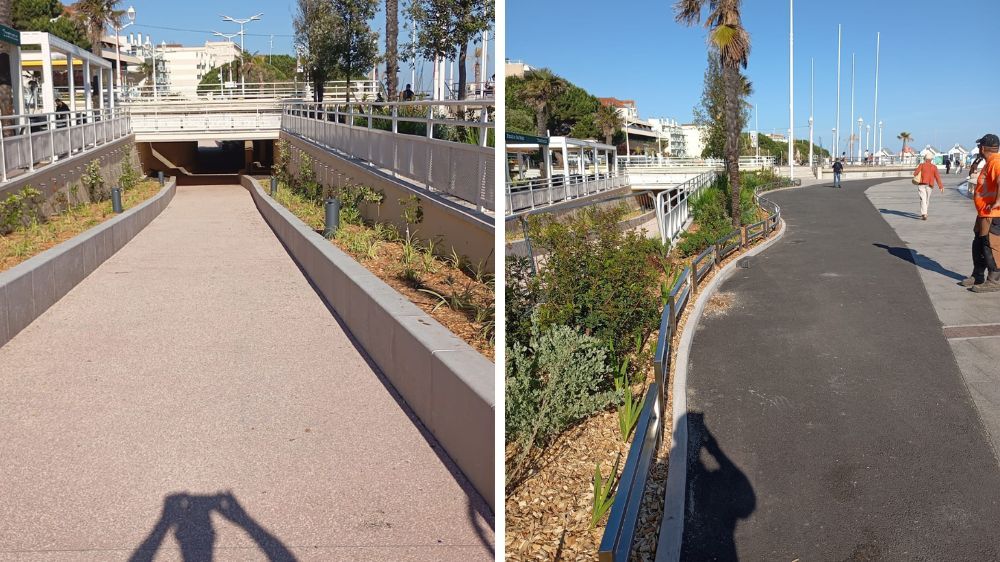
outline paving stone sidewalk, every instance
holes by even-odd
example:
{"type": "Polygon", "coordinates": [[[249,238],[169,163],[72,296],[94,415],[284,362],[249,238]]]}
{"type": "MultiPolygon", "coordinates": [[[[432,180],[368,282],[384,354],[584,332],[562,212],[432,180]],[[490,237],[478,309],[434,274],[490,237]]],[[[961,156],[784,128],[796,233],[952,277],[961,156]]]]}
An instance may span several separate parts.
{"type": "Polygon", "coordinates": [[[487,560],[493,558],[493,522],[489,510],[359,349],[314,291],[259,215],[248,193],[239,186],[184,186],[164,212],[124,248],[0,350],[0,560],[203,560],[379,560],[487,560]]]}

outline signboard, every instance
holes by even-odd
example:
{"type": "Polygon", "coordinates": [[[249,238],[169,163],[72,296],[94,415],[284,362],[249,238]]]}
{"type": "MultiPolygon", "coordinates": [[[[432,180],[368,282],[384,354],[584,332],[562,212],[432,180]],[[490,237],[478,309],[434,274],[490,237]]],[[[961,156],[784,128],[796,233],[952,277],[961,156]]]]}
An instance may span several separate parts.
{"type": "Polygon", "coordinates": [[[546,137],[540,137],[510,132],[505,132],[506,144],[537,144],[543,146],[549,145],[549,139],[546,137]]]}
{"type": "Polygon", "coordinates": [[[8,43],[17,46],[21,45],[20,31],[0,24],[0,41],[8,43]]]}
{"type": "Polygon", "coordinates": [[[753,130],[749,132],[751,144],[752,149],[753,148],[757,148],[758,146],[758,131],[753,130]]]}

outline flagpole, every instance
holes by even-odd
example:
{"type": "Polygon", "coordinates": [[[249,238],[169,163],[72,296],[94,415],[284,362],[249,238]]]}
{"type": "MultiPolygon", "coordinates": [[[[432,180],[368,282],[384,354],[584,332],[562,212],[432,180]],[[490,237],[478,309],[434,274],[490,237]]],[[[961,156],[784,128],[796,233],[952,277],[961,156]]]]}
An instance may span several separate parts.
{"type": "Polygon", "coordinates": [[[813,156],[814,112],[814,59],[811,59],[811,78],[810,101],[809,133],[809,163],[810,169],[812,169],[813,161],[813,156]]]}
{"type": "MultiPolygon", "coordinates": [[[[879,66],[880,44],[880,32],[877,32],[876,62],[875,89],[874,116],[872,123],[878,123],[877,108],[878,110],[878,88],[879,66]]],[[[879,140],[879,151],[881,151],[881,137],[879,140]]]]}
{"type": "Polygon", "coordinates": [[[834,149],[832,154],[834,158],[838,157],[835,150],[839,150],[839,141],[841,114],[840,115],[841,103],[841,28],[841,24],[838,24],[838,43],[837,66],[837,100],[836,123],[833,147],[834,149]]]}
{"type": "Polygon", "coordinates": [[[854,128],[855,106],[855,53],[852,53],[852,78],[851,101],[851,119],[850,117],[851,131],[848,141],[848,148],[847,152],[849,159],[853,154],[854,128]]]}
{"type": "Polygon", "coordinates": [[[789,155],[788,155],[790,175],[790,179],[794,179],[794,93],[794,48],[793,33],[794,21],[793,8],[794,0],[790,0],[790,7],[789,58],[789,85],[790,91],[789,103],[790,119],[789,124],[788,147],[789,155]]]}

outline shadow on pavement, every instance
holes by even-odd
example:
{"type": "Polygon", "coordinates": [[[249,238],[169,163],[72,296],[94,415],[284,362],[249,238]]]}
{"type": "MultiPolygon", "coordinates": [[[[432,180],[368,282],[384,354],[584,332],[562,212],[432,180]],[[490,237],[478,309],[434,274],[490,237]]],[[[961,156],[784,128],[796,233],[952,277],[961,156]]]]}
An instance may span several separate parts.
{"type": "Polygon", "coordinates": [[[889,254],[927,270],[959,281],[965,278],[965,276],[956,272],[949,270],[936,261],[920,253],[904,247],[891,247],[887,245],[873,242],[873,246],[886,250],[889,254]]]}
{"type": "Polygon", "coordinates": [[[685,415],[688,428],[688,459],[684,535],[681,556],[681,560],[706,560],[727,561],[738,560],[734,534],[738,522],[749,517],[756,510],[756,497],[749,479],[730,459],[722,450],[715,438],[706,426],[703,413],[691,412],[685,415]]]}
{"type": "Polygon", "coordinates": [[[216,534],[210,517],[213,511],[244,530],[253,540],[269,562],[288,562],[297,560],[289,549],[279,540],[248,515],[232,494],[227,492],[213,495],[172,494],[166,497],[160,518],[149,534],[129,558],[129,562],[152,562],[168,534],[172,529],[184,562],[208,562],[212,561],[216,534]]]}
{"type": "Polygon", "coordinates": [[[879,212],[883,214],[895,215],[903,217],[917,220],[921,220],[921,215],[914,213],[910,212],[879,208],[879,212]]]}

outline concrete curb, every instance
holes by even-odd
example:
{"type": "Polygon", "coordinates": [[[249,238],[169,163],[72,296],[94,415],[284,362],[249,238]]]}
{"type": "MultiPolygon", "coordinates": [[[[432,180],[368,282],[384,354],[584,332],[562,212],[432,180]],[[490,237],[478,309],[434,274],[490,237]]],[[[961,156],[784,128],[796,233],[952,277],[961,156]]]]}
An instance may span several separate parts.
{"type": "Polygon", "coordinates": [[[139,205],[0,274],[0,346],[4,345],[41,315],[129,241],[162,212],[171,201],[176,191],[176,179],[172,178],[156,195],[139,205]]]}
{"type": "Polygon", "coordinates": [[[260,213],[306,274],[375,363],[484,499],[494,510],[494,364],[411,302],[309,227],[284,207],[265,195],[258,182],[249,176],[242,176],[241,183],[250,192],[260,213]]]}
{"type": "Polygon", "coordinates": [[[676,356],[672,395],[673,407],[673,427],[670,463],[665,490],[664,511],[659,534],[656,555],[656,562],[675,562],[680,560],[683,536],[686,490],[688,434],[686,422],[687,406],[687,369],[690,350],[697,327],[708,301],[722,283],[730,277],[740,259],[759,254],[780,240],[786,231],[786,224],[782,218],[780,230],[774,236],[731,261],[720,270],[700,293],[683,329],[676,356]]]}

